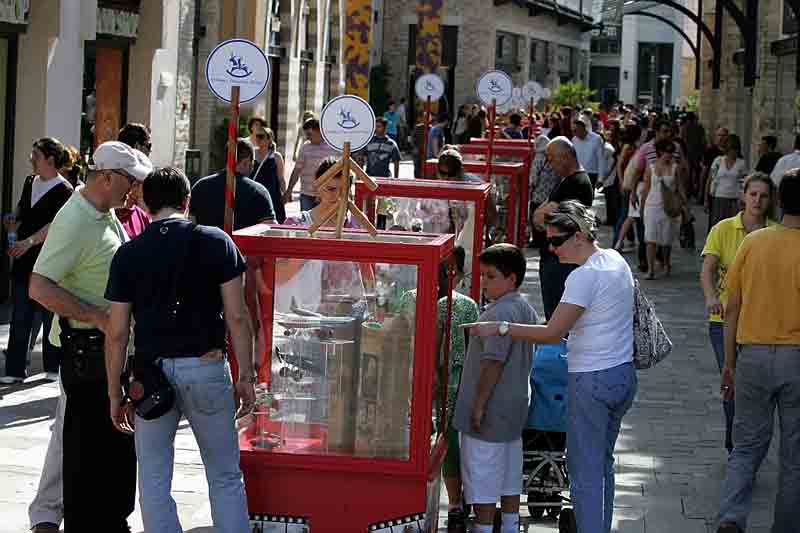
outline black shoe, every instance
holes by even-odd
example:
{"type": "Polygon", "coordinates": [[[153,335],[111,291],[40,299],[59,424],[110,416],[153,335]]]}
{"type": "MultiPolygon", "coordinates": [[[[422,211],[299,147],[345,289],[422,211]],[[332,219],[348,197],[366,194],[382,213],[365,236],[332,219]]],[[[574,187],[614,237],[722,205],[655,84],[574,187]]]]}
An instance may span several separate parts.
{"type": "Polygon", "coordinates": [[[31,529],[32,533],[59,533],[59,526],[56,524],[48,522],[43,522],[37,524],[31,529]]]}
{"type": "Polygon", "coordinates": [[[744,533],[735,523],[729,522],[725,522],[720,524],[717,530],[717,533],[744,533]]]}

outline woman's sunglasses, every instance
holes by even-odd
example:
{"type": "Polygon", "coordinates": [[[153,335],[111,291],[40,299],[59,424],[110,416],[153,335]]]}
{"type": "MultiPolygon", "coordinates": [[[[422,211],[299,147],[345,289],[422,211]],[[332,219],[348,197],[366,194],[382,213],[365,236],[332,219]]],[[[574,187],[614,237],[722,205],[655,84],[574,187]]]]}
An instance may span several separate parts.
{"type": "Polygon", "coordinates": [[[562,235],[556,235],[547,237],[546,241],[548,245],[554,248],[558,248],[564,244],[573,237],[576,233],[570,233],[562,235]]]}

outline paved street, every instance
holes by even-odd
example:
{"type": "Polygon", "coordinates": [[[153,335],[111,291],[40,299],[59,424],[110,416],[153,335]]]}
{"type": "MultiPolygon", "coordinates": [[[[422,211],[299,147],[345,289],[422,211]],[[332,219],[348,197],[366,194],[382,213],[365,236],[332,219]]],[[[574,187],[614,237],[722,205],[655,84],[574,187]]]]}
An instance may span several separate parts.
{"type": "MultiPolygon", "coordinates": [[[[624,420],[623,429],[617,448],[617,490],[614,530],[627,533],[713,533],[720,485],[724,473],[725,453],[723,446],[724,426],[718,394],[718,372],[707,338],[702,296],[697,282],[700,262],[697,254],[677,249],[672,278],[643,282],[645,291],[652,299],[675,345],[674,354],[656,368],[640,373],[639,392],[633,408],[624,420]]],[[[0,533],[19,533],[27,529],[27,506],[34,495],[49,435],[49,430],[58,392],[57,385],[32,381],[21,387],[0,387],[0,493],[0,533]]],[[[210,531],[210,512],[201,462],[190,431],[184,423],[177,439],[174,491],[184,528],[192,532],[210,531]]],[[[768,532],[776,484],[775,445],[758,478],[750,532],[768,532]]],[[[524,289],[541,311],[537,274],[538,255],[530,252],[529,276],[524,289]]],[[[553,522],[542,521],[530,525],[528,531],[539,533],[558,530],[553,522]]],[[[142,531],[138,510],[131,521],[135,531],[142,531]]],[[[6,346],[8,329],[6,324],[1,330],[0,346],[6,346]]],[[[42,368],[38,346],[34,358],[34,368],[42,368]]],[[[706,218],[698,212],[698,220],[706,218]]]]}

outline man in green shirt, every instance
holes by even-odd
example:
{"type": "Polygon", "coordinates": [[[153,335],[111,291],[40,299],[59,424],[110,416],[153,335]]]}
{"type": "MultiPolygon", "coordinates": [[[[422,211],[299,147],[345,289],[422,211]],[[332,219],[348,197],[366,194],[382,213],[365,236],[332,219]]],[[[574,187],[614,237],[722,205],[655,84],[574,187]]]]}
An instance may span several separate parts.
{"type": "MultiPolygon", "coordinates": [[[[50,339],[53,344],[61,346],[59,317],[67,318],[73,328],[96,328],[105,333],[108,327],[108,305],[104,296],[112,258],[127,236],[113,209],[124,205],[129,192],[136,181],[142,181],[154,168],[145,155],[123,143],[112,141],[100,145],[95,152],[86,185],[78,189],[54,218],[32,274],[29,291],[31,297],[55,314],[50,339]]],[[[136,463],[133,438],[115,430],[110,418],[106,382],[76,383],[65,383],[66,405],[63,417],[62,454],[63,466],[48,460],[45,465],[42,482],[57,469],[63,471],[63,515],[65,532],[101,530],[115,533],[128,532],[127,518],[134,509],[135,499],[136,463]],[[114,490],[97,490],[112,485],[114,490]]],[[[34,524],[34,531],[45,531],[54,524],[34,524]]],[[[64,352],[64,365],[70,365],[70,354],[64,352]]],[[[58,446],[55,433],[49,448],[58,446]]],[[[48,450],[48,458],[59,455],[48,450]]]]}

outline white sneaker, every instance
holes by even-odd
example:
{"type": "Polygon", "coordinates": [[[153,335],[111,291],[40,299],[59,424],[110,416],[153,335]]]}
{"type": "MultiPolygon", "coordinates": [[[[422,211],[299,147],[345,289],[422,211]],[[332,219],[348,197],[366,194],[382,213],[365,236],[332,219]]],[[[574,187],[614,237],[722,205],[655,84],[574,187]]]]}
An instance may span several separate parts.
{"type": "Polygon", "coordinates": [[[17,377],[11,376],[3,376],[5,377],[0,377],[0,384],[5,385],[12,385],[24,382],[24,378],[17,377]]]}

